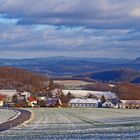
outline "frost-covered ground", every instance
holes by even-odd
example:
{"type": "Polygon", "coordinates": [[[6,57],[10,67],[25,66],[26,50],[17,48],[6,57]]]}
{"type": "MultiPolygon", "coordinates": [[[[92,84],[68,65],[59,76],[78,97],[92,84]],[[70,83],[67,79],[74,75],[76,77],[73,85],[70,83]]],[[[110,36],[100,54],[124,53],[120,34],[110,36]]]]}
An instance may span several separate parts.
{"type": "Polygon", "coordinates": [[[111,139],[113,140],[117,139],[121,140],[120,139],[124,140],[125,139],[129,140],[136,139],[140,139],[140,110],[106,109],[96,109],[88,108],[90,109],[82,108],[78,109],[74,108],[59,109],[55,108],[42,108],[38,109],[31,109],[34,113],[34,119],[29,123],[25,125],[20,126],[1,134],[0,139],[7,140],[32,140],[30,139],[36,140],[57,139],[57,140],[68,139],[93,139],[91,140],[98,139],[107,140],[111,139]]]}
{"type": "Polygon", "coordinates": [[[0,124],[7,121],[7,120],[11,119],[17,115],[17,112],[13,110],[4,109],[0,109],[0,124]]]}
{"type": "Polygon", "coordinates": [[[83,97],[89,95],[87,94],[92,94],[98,97],[101,97],[103,95],[107,98],[116,98],[116,94],[111,92],[105,91],[107,92],[103,91],[96,91],[82,90],[62,90],[65,95],[66,95],[70,92],[72,94],[76,97],[83,97]]]}

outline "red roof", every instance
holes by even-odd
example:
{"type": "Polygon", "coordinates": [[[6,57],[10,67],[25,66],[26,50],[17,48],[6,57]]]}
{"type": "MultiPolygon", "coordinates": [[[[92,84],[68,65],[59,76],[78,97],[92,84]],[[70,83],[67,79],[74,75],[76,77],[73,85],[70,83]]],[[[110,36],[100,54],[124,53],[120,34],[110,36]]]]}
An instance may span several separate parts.
{"type": "Polygon", "coordinates": [[[0,101],[3,101],[4,99],[4,97],[0,95],[0,101]]]}
{"type": "Polygon", "coordinates": [[[28,99],[30,102],[35,101],[37,101],[37,99],[33,97],[28,97],[28,99]]]}

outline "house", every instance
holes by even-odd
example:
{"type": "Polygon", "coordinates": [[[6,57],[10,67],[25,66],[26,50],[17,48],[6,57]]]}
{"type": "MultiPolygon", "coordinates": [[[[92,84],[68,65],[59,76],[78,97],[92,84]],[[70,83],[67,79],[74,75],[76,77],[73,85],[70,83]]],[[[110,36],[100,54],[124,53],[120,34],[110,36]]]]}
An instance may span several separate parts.
{"type": "Polygon", "coordinates": [[[111,99],[107,99],[106,102],[105,101],[102,105],[102,107],[107,108],[120,108],[121,101],[119,99],[115,98],[111,99]]]}
{"type": "Polygon", "coordinates": [[[46,106],[49,107],[55,107],[62,106],[61,100],[57,97],[50,97],[52,98],[48,98],[46,102],[47,102],[46,106]]]}
{"type": "Polygon", "coordinates": [[[140,108],[140,100],[121,100],[120,108],[140,108]]]}
{"type": "Polygon", "coordinates": [[[52,92],[52,96],[55,97],[59,97],[61,95],[62,91],[61,89],[54,89],[52,92]]]}
{"type": "Polygon", "coordinates": [[[31,93],[29,92],[23,92],[19,93],[20,97],[23,97],[26,101],[31,95],[31,93]]]}
{"type": "Polygon", "coordinates": [[[40,101],[46,101],[47,99],[47,94],[45,93],[38,93],[37,95],[37,99],[40,101]]]}
{"type": "Polygon", "coordinates": [[[71,99],[69,103],[70,108],[71,107],[80,108],[82,107],[87,108],[95,108],[99,107],[99,106],[101,102],[100,100],[91,98],[83,99],[85,98],[74,98],[76,99],[71,99]]]}
{"type": "Polygon", "coordinates": [[[4,103],[4,97],[0,95],[0,107],[3,107],[4,103]]]}
{"type": "Polygon", "coordinates": [[[29,106],[33,107],[37,105],[37,99],[33,97],[28,97],[27,101],[28,105],[29,106]]]}
{"type": "Polygon", "coordinates": [[[106,102],[102,104],[102,107],[107,108],[115,108],[115,106],[110,100],[106,100],[106,102]]]}

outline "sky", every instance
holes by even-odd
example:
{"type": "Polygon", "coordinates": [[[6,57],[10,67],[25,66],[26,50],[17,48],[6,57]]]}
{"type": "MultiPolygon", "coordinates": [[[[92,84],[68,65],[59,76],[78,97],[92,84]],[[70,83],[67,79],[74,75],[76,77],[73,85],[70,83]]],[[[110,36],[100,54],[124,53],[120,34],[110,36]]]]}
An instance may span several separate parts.
{"type": "Polygon", "coordinates": [[[128,58],[132,59],[140,56],[140,0],[0,0],[0,58],[22,58],[63,56],[78,57],[97,57],[120,58],[128,58]]]}

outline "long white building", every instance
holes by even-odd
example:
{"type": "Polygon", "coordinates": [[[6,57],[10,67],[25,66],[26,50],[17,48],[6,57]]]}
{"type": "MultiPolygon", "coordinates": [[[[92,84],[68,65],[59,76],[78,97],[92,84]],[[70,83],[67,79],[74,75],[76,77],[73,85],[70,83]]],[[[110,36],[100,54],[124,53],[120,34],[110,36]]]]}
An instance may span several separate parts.
{"type": "Polygon", "coordinates": [[[10,90],[6,89],[7,90],[3,89],[0,89],[0,95],[7,96],[7,97],[11,97],[16,94],[17,94],[17,91],[16,90],[8,89],[10,90]]]}
{"type": "Polygon", "coordinates": [[[69,106],[71,107],[80,108],[78,107],[83,107],[87,108],[85,107],[90,108],[95,108],[99,107],[99,103],[100,105],[101,101],[97,99],[90,99],[92,98],[88,99],[90,98],[85,99],[79,98],[75,98],[77,99],[73,99],[69,102],[69,106]]]}

